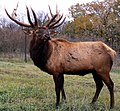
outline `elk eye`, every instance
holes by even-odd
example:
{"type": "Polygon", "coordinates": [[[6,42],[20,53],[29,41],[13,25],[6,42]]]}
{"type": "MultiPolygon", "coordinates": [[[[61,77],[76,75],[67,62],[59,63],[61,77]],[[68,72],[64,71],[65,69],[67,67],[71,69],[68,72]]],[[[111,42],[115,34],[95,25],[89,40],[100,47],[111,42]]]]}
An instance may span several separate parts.
{"type": "Polygon", "coordinates": [[[40,36],[41,34],[38,30],[36,33],[36,36],[40,36]]]}

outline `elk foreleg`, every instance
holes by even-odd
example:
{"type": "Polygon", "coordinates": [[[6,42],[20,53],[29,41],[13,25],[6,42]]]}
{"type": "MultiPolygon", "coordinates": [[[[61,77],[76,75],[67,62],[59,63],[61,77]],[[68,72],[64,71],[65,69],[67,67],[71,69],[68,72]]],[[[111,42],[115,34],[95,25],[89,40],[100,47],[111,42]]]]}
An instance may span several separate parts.
{"type": "Polygon", "coordinates": [[[61,75],[60,84],[60,88],[62,92],[62,99],[65,100],[66,100],[66,97],[64,89],[64,75],[61,75]]]}
{"type": "Polygon", "coordinates": [[[64,90],[64,78],[63,74],[58,74],[60,75],[54,75],[53,77],[55,84],[56,98],[56,106],[57,108],[60,102],[60,91],[62,91],[62,98],[65,99],[66,99],[65,93],[64,90]]]}

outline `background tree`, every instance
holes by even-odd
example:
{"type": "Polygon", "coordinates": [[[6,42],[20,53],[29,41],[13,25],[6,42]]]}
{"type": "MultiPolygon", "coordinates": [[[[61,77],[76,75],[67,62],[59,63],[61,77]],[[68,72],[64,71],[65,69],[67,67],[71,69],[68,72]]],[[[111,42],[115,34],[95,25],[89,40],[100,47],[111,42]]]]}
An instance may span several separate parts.
{"type": "Polygon", "coordinates": [[[65,28],[64,27],[64,32],[65,34],[74,36],[78,38],[80,38],[80,40],[102,40],[113,47],[113,48],[117,48],[117,50],[120,50],[119,47],[120,43],[118,42],[120,38],[120,34],[119,30],[120,24],[120,2],[119,0],[115,1],[107,0],[103,2],[96,1],[89,3],[85,4],[81,4],[77,3],[76,5],[72,5],[69,9],[69,11],[72,17],[73,17],[73,21],[68,22],[65,28]]]}

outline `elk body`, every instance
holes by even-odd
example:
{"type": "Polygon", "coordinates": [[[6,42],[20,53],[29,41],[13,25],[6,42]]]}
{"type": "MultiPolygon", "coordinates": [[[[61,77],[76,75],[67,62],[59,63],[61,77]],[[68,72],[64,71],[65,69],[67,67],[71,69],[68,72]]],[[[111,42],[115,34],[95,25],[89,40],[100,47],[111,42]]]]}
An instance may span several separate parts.
{"type": "Polygon", "coordinates": [[[30,24],[26,24],[18,21],[10,16],[6,10],[5,8],[5,10],[9,18],[18,24],[25,27],[29,27],[33,28],[32,35],[33,37],[30,43],[30,56],[33,60],[34,64],[42,70],[52,75],[54,80],[55,85],[56,97],[56,106],[58,106],[60,101],[60,91],[62,94],[62,98],[66,100],[66,97],[64,89],[64,74],[83,75],[90,73],[92,73],[94,80],[96,84],[96,92],[93,98],[92,103],[96,102],[96,101],[103,86],[103,83],[105,83],[109,91],[110,95],[110,108],[114,108],[114,84],[111,79],[110,76],[110,72],[116,52],[112,49],[102,42],[99,41],[95,42],[70,42],[66,40],[58,38],[51,38],[51,29],[54,29],[58,27],[63,23],[65,19],[60,23],[62,16],[61,16],[56,21],[56,17],[58,17],[58,14],[54,15],[50,21],[44,26],[38,26],[37,19],[34,11],[32,9],[32,12],[35,20],[34,24],[31,20],[28,8],[27,9],[27,13],[28,19],[30,24]]]}

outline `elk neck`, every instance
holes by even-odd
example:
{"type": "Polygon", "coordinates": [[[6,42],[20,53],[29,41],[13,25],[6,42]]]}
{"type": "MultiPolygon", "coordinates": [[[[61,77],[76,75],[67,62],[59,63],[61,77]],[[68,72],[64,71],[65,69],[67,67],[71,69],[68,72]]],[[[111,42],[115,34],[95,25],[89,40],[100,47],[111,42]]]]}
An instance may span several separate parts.
{"type": "Polygon", "coordinates": [[[50,56],[52,50],[51,50],[49,41],[51,40],[47,40],[39,39],[39,40],[34,37],[33,38],[30,43],[30,56],[36,66],[43,70],[45,70],[44,67],[47,62],[47,61],[50,56]]]}

